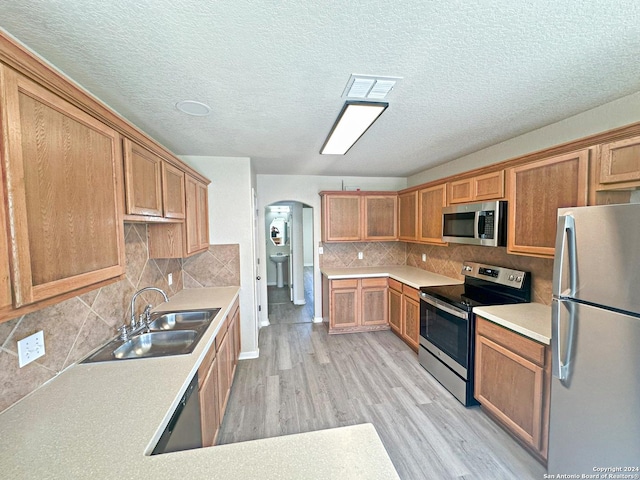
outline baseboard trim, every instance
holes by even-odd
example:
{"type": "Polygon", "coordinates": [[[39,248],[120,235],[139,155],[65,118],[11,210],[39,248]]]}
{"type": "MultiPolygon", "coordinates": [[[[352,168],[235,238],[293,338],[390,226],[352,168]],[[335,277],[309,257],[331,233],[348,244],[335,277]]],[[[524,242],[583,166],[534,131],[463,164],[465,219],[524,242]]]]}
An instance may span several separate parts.
{"type": "Polygon", "coordinates": [[[299,301],[301,300],[294,300],[293,304],[294,303],[296,305],[305,305],[306,303],[306,301],[305,300],[299,301]]]}
{"type": "Polygon", "coordinates": [[[242,352],[239,356],[239,360],[254,359],[259,358],[259,348],[258,350],[249,352],[242,352]]]}
{"type": "Polygon", "coordinates": [[[260,326],[260,328],[266,327],[271,325],[271,324],[268,318],[265,320],[261,321],[260,326]]]}
{"type": "Polygon", "coordinates": [[[313,319],[313,323],[322,323],[323,321],[323,317],[314,317],[313,319]]]}

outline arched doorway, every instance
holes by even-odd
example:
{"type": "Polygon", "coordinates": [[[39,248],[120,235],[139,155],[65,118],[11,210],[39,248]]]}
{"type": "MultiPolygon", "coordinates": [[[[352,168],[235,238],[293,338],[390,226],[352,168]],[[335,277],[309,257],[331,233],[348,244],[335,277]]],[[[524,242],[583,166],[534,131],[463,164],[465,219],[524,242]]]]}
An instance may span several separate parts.
{"type": "Polygon", "coordinates": [[[313,207],[296,201],[279,201],[267,205],[264,212],[265,226],[265,253],[268,319],[270,324],[295,323],[312,323],[314,318],[314,292],[313,269],[314,265],[313,228],[313,207]]]}

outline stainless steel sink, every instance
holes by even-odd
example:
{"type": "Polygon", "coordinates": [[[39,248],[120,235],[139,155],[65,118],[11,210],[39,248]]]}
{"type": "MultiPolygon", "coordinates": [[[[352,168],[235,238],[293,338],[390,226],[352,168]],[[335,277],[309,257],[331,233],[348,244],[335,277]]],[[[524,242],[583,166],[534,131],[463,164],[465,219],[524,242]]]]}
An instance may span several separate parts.
{"type": "Polygon", "coordinates": [[[215,316],[220,309],[213,309],[211,310],[185,311],[181,312],[169,312],[152,314],[149,326],[150,330],[162,330],[187,329],[199,328],[202,324],[208,324],[215,316]]]}
{"type": "Polygon", "coordinates": [[[168,331],[145,333],[135,337],[125,342],[119,347],[112,352],[116,359],[137,358],[172,355],[186,353],[189,348],[194,342],[198,336],[198,332],[194,330],[178,330],[174,331],[168,331]]]}
{"type": "Polygon", "coordinates": [[[86,358],[80,363],[87,363],[122,360],[140,358],[149,358],[174,355],[188,354],[193,351],[220,308],[188,311],[156,312],[151,315],[149,325],[149,332],[142,332],[124,341],[117,337],[86,358]]]}

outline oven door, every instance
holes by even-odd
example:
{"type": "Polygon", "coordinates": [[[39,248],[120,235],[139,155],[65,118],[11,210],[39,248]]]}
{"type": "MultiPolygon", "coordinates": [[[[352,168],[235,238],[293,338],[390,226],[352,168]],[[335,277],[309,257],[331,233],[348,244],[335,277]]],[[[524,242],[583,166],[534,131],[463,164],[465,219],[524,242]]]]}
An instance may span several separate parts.
{"type": "Polygon", "coordinates": [[[466,380],[469,378],[468,371],[470,363],[470,352],[469,345],[471,332],[470,327],[470,312],[445,303],[425,293],[421,293],[420,338],[420,344],[459,375],[466,380]]]}

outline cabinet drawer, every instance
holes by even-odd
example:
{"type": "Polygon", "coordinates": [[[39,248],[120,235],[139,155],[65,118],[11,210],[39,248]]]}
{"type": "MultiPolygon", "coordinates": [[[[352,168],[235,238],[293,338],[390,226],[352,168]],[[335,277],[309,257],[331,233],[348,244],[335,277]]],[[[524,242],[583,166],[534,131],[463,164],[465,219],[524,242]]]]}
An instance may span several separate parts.
{"type": "Polygon", "coordinates": [[[334,289],[353,289],[357,288],[358,284],[358,279],[343,279],[339,280],[331,280],[331,288],[334,289]]]}
{"type": "Polygon", "coordinates": [[[210,347],[201,364],[198,369],[198,378],[199,388],[201,388],[209,372],[211,365],[215,359],[216,353],[215,341],[210,347]]]}
{"type": "Polygon", "coordinates": [[[402,291],[403,284],[400,282],[396,280],[389,278],[388,281],[388,287],[399,292],[403,292],[402,291]]]}
{"type": "Polygon", "coordinates": [[[361,279],[361,284],[363,288],[372,287],[386,287],[387,285],[387,280],[386,276],[381,278],[365,278],[361,279]]]}
{"type": "Polygon", "coordinates": [[[404,295],[416,301],[420,300],[419,294],[419,290],[416,289],[407,285],[403,284],[403,288],[402,291],[404,295]]]}
{"type": "Polygon", "coordinates": [[[476,322],[477,333],[485,337],[506,348],[539,366],[545,367],[545,346],[541,344],[478,316],[476,322]]]}
{"type": "Polygon", "coordinates": [[[225,324],[223,325],[222,326],[215,339],[215,351],[219,351],[222,344],[227,334],[227,319],[225,319],[225,324]]]}

